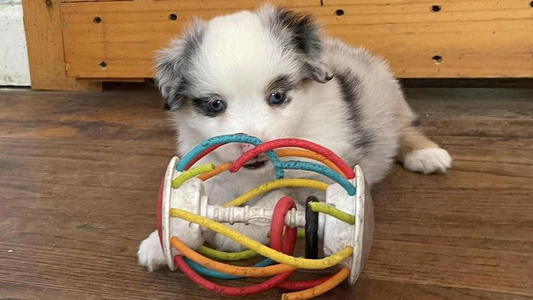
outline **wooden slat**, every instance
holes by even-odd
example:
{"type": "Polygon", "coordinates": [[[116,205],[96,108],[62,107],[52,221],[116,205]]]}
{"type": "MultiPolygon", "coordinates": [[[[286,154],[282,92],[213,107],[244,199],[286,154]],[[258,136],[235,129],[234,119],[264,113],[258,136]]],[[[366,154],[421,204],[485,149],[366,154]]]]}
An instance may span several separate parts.
{"type": "Polygon", "coordinates": [[[82,82],[75,79],[67,77],[64,60],[63,41],[60,12],[59,10],[60,0],[23,0],[24,19],[29,60],[31,83],[33,89],[44,90],[83,90],[88,91],[101,90],[101,84],[97,82],[82,82]]]}
{"type": "Polygon", "coordinates": [[[88,2],[108,2],[125,1],[135,1],[133,0],[61,0],[62,3],[71,3],[88,2]]]}
{"type": "MultiPolygon", "coordinates": [[[[316,14],[320,23],[324,24],[327,33],[340,38],[353,45],[365,47],[389,60],[393,70],[398,77],[410,78],[483,77],[533,77],[533,62],[531,58],[533,45],[533,15],[529,1],[519,0],[486,1],[482,0],[467,1],[453,0],[438,1],[441,11],[432,13],[431,8],[436,2],[427,0],[415,1],[393,0],[364,1],[360,0],[309,0],[301,1],[280,0],[272,2],[297,10],[316,14]],[[440,56],[442,60],[439,64],[433,60],[433,56],[440,56]],[[336,16],[337,9],[343,9],[344,15],[336,16]]],[[[262,4],[260,0],[202,1],[162,1],[141,0],[130,2],[76,3],[63,3],[61,8],[64,22],[65,55],[68,66],[68,76],[84,78],[97,77],[131,78],[152,77],[154,51],[167,45],[170,39],[179,36],[182,29],[193,17],[198,16],[205,19],[243,9],[252,9],[262,4]],[[167,17],[173,13],[179,17],[175,22],[167,17]],[[98,16],[103,20],[99,23],[93,23],[94,16],[98,16]],[[101,62],[107,63],[105,69],[100,66],[101,62]]]]}

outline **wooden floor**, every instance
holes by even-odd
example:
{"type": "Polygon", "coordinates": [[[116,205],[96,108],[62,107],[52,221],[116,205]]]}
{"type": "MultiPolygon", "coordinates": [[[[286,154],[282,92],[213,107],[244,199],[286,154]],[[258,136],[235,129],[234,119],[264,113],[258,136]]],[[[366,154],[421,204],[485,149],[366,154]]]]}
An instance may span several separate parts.
{"type": "MultiPolygon", "coordinates": [[[[174,134],[169,127],[158,95],[153,89],[145,88],[138,90],[116,89],[102,93],[38,92],[23,90],[0,90],[0,299],[207,299],[228,299],[207,293],[192,283],[181,273],[164,270],[150,274],[137,266],[135,254],[139,243],[155,226],[155,202],[160,178],[174,150],[174,134]]],[[[448,174],[426,176],[407,172],[397,165],[388,178],[373,190],[376,220],[374,245],[363,275],[354,287],[343,285],[317,299],[533,299],[533,90],[477,89],[407,89],[409,101],[419,114],[429,136],[449,150],[454,160],[453,168],[448,174]]],[[[249,298],[258,299],[278,299],[281,292],[277,290],[249,298]]]]}

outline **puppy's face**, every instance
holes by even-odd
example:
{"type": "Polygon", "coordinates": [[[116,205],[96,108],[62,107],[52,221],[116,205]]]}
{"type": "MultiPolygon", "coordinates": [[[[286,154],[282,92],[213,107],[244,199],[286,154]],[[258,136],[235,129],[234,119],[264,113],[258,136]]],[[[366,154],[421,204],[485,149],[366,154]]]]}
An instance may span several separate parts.
{"type": "MultiPolygon", "coordinates": [[[[174,115],[181,142],[181,150],[186,151],[204,139],[223,134],[244,133],[255,136],[265,141],[282,137],[297,137],[300,124],[306,113],[306,103],[305,86],[312,80],[326,83],[330,78],[320,63],[321,45],[318,30],[309,16],[297,15],[282,9],[267,6],[254,13],[242,12],[204,22],[197,21],[172,47],[161,52],[158,62],[157,80],[162,93],[174,115]]],[[[242,145],[229,145],[217,152],[221,161],[233,160],[248,148],[242,145]]]]}

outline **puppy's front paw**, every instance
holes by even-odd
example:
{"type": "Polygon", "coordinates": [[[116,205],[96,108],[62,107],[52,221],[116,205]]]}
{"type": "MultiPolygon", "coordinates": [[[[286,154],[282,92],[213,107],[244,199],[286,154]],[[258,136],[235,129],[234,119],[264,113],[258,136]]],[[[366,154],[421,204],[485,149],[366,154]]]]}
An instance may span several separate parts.
{"type": "Polygon", "coordinates": [[[406,155],[403,164],[405,169],[416,172],[421,172],[425,174],[436,173],[434,172],[442,173],[446,172],[447,169],[451,167],[452,159],[446,150],[436,147],[432,147],[430,148],[426,148],[414,151],[406,155]]]}
{"type": "Polygon", "coordinates": [[[166,265],[165,258],[162,249],[157,230],[156,232],[151,233],[148,238],[141,242],[137,254],[139,265],[140,265],[148,269],[149,273],[166,265]]]}
{"type": "MultiPolygon", "coordinates": [[[[230,226],[240,232],[252,239],[263,244],[267,244],[269,239],[268,238],[269,227],[264,227],[252,225],[239,224],[235,224],[230,226]]],[[[213,242],[214,246],[219,250],[223,251],[236,252],[245,250],[246,248],[240,244],[232,240],[221,234],[217,233],[214,237],[213,242]]]]}

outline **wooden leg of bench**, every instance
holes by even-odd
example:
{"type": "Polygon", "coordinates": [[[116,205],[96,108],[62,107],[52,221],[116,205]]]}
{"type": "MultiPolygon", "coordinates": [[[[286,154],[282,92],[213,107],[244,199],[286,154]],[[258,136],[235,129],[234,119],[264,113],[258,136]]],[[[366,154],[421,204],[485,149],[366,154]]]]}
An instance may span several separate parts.
{"type": "Polygon", "coordinates": [[[60,12],[60,0],[23,0],[24,21],[25,27],[29,60],[32,89],[39,90],[65,90],[88,91],[102,91],[102,86],[101,82],[77,80],[78,79],[66,77],[66,65],[64,59],[64,53],[62,31],[62,24],[60,12]]]}

